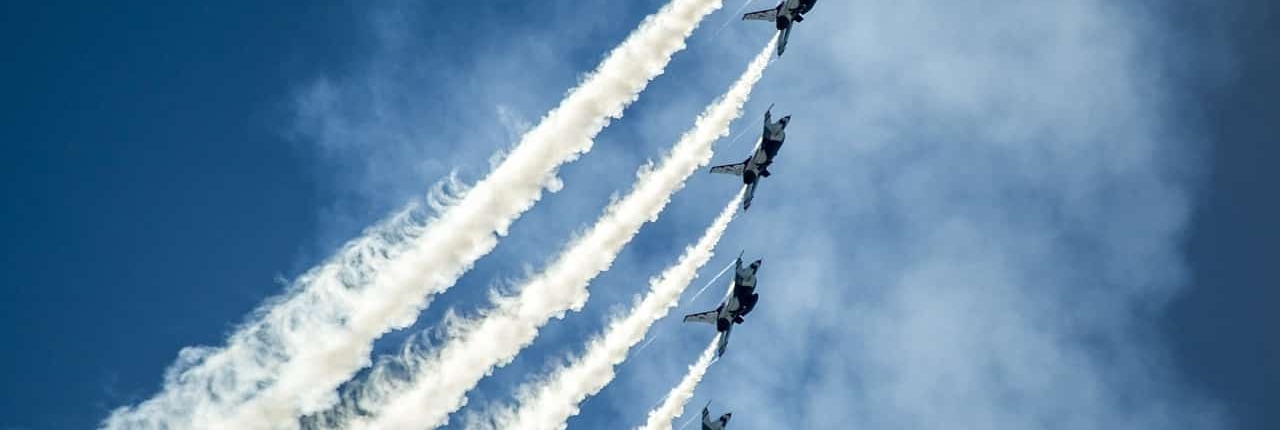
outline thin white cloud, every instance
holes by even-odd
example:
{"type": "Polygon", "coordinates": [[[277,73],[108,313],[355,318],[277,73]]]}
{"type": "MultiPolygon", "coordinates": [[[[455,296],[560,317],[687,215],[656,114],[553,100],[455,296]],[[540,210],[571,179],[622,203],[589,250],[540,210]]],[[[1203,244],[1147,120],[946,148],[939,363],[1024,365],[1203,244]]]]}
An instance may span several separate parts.
{"type": "MultiPolygon", "coordinates": [[[[793,116],[786,145],[749,215],[734,222],[755,232],[750,238],[726,237],[724,245],[760,249],[772,268],[760,274],[761,303],[750,324],[734,332],[734,352],[718,362],[697,393],[734,413],[733,429],[818,428],[1221,428],[1216,406],[1187,387],[1168,361],[1161,324],[1165,305],[1187,282],[1180,246],[1192,202],[1185,165],[1196,165],[1198,135],[1165,104],[1181,89],[1167,79],[1168,41],[1161,11],[1134,4],[1090,0],[1071,2],[949,2],[870,0],[853,2],[821,2],[793,32],[787,54],[772,67],[758,94],[793,116]]],[[[653,394],[685,367],[658,352],[650,360],[631,360],[602,396],[616,411],[634,407],[635,393],[653,394]]],[[[649,349],[687,349],[693,346],[659,341],[649,349]]],[[[741,25],[726,30],[726,35],[769,30],[741,25]]]]}

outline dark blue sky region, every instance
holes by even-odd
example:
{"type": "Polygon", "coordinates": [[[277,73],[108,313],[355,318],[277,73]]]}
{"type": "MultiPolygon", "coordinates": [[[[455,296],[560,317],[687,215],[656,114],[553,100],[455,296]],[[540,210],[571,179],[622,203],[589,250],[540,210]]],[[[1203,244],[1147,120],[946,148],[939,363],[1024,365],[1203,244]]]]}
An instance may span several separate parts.
{"type": "Polygon", "coordinates": [[[342,60],[358,38],[347,7],[283,7],[264,11],[257,2],[166,7],[140,2],[133,5],[114,3],[50,4],[6,4],[0,18],[10,60],[3,74],[8,102],[3,111],[5,204],[1,215],[6,233],[0,313],[4,345],[0,424],[45,428],[89,428],[111,408],[154,391],[165,368],[183,345],[221,343],[224,333],[269,294],[280,289],[269,280],[301,270],[316,232],[318,192],[306,160],[282,136],[279,117],[295,77],[342,60]]]}
{"type": "MultiPolygon", "coordinates": [[[[1228,7],[1226,11],[1205,11],[1203,6],[1189,9],[1221,20],[1225,27],[1208,26],[1207,36],[1224,38],[1235,64],[1222,81],[1188,85],[1193,97],[1188,101],[1203,117],[1212,145],[1208,153],[1207,180],[1198,196],[1186,247],[1193,281],[1186,293],[1174,302],[1165,320],[1177,361],[1188,379],[1224,401],[1240,428],[1260,429],[1277,427],[1280,421],[1274,389],[1280,382],[1280,348],[1274,332],[1280,321],[1274,307],[1280,303],[1280,268],[1274,262],[1276,246],[1280,243],[1280,200],[1276,200],[1277,164],[1280,160],[1280,140],[1275,136],[1276,101],[1280,94],[1280,56],[1274,46],[1280,39],[1275,2],[1257,1],[1216,4],[1212,7],[1228,7]]],[[[1189,28],[1207,28],[1202,19],[1189,18],[1183,23],[1189,28]]]]}
{"type": "MultiPolygon", "coordinates": [[[[10,2],[0,7],[0,35],[5,39],[4,102],[0,107],[3,247],[0,277],[0,428],[76,429],[93,427],[113,408],[153,396],[180,347],[221,344],[232,327],[282,287],[271,279],[291,278],[331,252],[335,239],[354,236],[356,227],[322,219],[348,192],[316,177],[335,164],[312,153],[290,132],[292,101],[300,86],[319,75],[344,75],[373,44],[364,3],[214,2],[178,5],[135,2],[10,2]]],[[[1280,201],[1275,198],[1280,147],[1275,136],[1280,69],[1280,27],[1273,2],[1262,0],[1179,6],[1173,21],[1193,38],[1198,32],[1222,41],[1227,53],[1188,52],[1187,58],[1231,62],[1224,67],[1188,64],[1172,73],[1187,89],[1178,101],[1211,141],[1184,249],[1192,281],[1159,318],[1179,377],[1211,399],[1219,400],[1234,428],[1280,429],[1280,410],[1269,391],[1280,383],[1280,350],[1273,331],[1280,319],[1272,309],[1280,300],[1275,248],[1280,242],[1280,201]]],[[[530,1],[478,6],[473,16],[489,29],[510,25],[554,27],[555,15],[528,14],[530,1]]],[[[350,209],[362,223],[378,219],[392,208],[382,205],[350,209]]],[[[668,245],[639,242],[636,259],[662,253],[668,245]]],[[[600,52],[559,53],[589,67],[600,52]]],[[[444,26],[467,27],[463,10],[449,10],[460,15],[444,26]]],[[[464,52],[441,51],[442,58],[467,61],[464,52]]],[[[645,2],[634,13],[643,15],[654,8],[645,2]]],[[[572,83],[546,91],[558,95],[572,83]]]]}

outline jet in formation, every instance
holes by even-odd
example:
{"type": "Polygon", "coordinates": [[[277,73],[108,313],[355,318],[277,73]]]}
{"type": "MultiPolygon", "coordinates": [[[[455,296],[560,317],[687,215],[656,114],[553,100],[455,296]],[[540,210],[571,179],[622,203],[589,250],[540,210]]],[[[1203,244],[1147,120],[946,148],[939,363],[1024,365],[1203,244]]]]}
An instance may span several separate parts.
{"type": "Polygon", "coordinates": [[[733,413],[726,413],[722,415],[714,421],[710,419],[709,406],[710,402],[709,401],[702,411],[702,430],[724,430],[727,428],[727,424],[733,413]]]}
{"type": "Polygon", "coordinates": [[[764,129],[760,144],[752,155],[740,163],[715,166],[710,169],[711,173],[729,174],[742,177],[743,181],[747,188],[743,201],[743,211],[747,210],[750,206],[757,186],[760,179],[772,175],[768,169],[777,155],[785,139],[785,129],[790,119],[789,115],[781,118],[776,122],[771,122],[771,107],[766,111],[764,119],[764,129]]]}
{"type": "Polygon", "coordinates": [[[817,0],[784,0],[774,8],[744,14],[743,20],[761,20],[774,22],[777,30],[781,32],[777,47],[777,55],[781,56],[785,50],[791,29],[794,24],[803,21],[803,15],[811,10],[817,0]]]}
{"type": "MultiPolygon", "coordinates": [[[[723,357],[733,326],[745,322],[744,317],[752,311],[758,302],[760,294],[756,293],[756,276],[762,260],[757,260],[744,267],[741,253],[736,260],[733,284],[729,292],[716,309],[684,316],[683,322],[700,322],[714,325],[719,334],[715,357],[723,357]]],[[[764,124],[760,144],[747,159],[739,163],[713,166],[709,173],[729,174],[741,177],[746,188],[742,203],[743,211],[749,209],[760,180],[771,175],[769,170],[785,139],[785,129],[790,120],[790,115],[784,116],[776,122],[772,121],[772,104],[764,115],[764,124]]],[[[777,56],[784,53],[792,26],[804,19],[804,15],[812,9],[817,0],[783,0],[774,8],[743,14],[743,20],[756,20],[773,21],[780,34],[777,43],[777,56]]],[[[725,430],[732,414],[727,412],[714,420],[710,419],[709,402],[702,410],[702,430],[725,430]]]]}
{"type": "Polygon", "coordinates": [[[756,285],[756,273],[761,265],[763,260],[757,260],[744,267],[740,254],[735,264],[736,268],[734,281],[730,295],[714,310],[686,315],[682,321],[687,322],[701,322],[715,325],[720,335],[719,343],[717,347],[717,357],[723,356],[733,325],[744,323],[744,317],[752,311],[759,299],[759,294],[755,293],[756,285]]]}

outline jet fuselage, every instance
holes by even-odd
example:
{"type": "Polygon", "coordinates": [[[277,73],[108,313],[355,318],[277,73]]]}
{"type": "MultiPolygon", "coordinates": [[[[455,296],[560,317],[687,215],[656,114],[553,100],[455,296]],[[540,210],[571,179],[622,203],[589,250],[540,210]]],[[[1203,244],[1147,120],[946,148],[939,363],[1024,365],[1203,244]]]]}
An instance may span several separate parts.
{"type": "Polygon", "coordinates": [[[752,186],[760,177],[767,177],[771,174],[767,169],[778,154],[785,139],[785,128],[791,116],[787,116],[774,123],[766,122],[760,145],[752,155],[745,161],[746,165],[743,170],[743,184],[752,186]]]}
{"type": "Polygon", "coordinates": [[[733,292],[723,305],[718,309],[717,320],[717,331],[726,332],[733,323],[742,323],[744,318],[755,306],[759,297],[755,292],[756,282],[756,273],[761,265],[763,260],[757,260],[745,268],[739,264],[736,271],[733,292]]]}
{"type": "Polygon", "coordinates": [[[702,430],[727,430],[727,424],[732,417],[732,413],[725,413],[715,420],[711,420],[709,408],[710,401],[707,407],[706,405],[702,411],[702,430]]]}
{"type": "Polygon", "coordinates": [[[800,22],[804,19],[803,15],[811,10],[817,0],[785,0],[778,5],[775,20],[776,28],[780,31],[788,29],[795,22],[800,22]]]}
{"type": "Polygon", "coordinates": [[[727,430],[727,424],[731,418],[732,413],[726,413],[714,421],[709,420],[706,416],[703,417],[702,430],[727,430]]]}

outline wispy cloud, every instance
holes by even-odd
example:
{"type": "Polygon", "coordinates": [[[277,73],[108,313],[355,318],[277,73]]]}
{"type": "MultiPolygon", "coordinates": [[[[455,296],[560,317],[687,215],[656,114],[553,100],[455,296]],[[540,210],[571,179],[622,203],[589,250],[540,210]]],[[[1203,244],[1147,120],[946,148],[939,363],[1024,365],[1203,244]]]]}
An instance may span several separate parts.
{"type": "MultiPolygon", "coordinates": [[[[761,307],[734,337],[734,351],[715,366],[699,390],[734,413],[734,428],[1100,428],[1214,428],[1220,425],[1214,404],[1188,390],[1168,362],[1158,321],[1164,305],[1186,282],[1179,246],[1191,204],[1186,168],[1199,136],[1164,103],[1179,90],[1164,72],[1168,32],[1159,11],[1113,2],[1032,3],[982,2],[961,5],[923,1],[822,2],[793,33],[788,53],[773,66],[760,94],[793,118],[786,145],[750,214],[736,223],[755,232],[748,238],[727,237],[725,246],[764,248],[774,270],[761,273],[761,307]]],[[[659,356],[630,362],[608,395],[620,409],[636,393],[650,393],[683,369],[683,363],[659,356]]],[[[771,31],[747,26],[726,31],[771,31]]]]}

